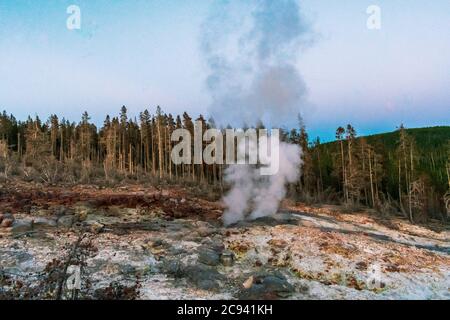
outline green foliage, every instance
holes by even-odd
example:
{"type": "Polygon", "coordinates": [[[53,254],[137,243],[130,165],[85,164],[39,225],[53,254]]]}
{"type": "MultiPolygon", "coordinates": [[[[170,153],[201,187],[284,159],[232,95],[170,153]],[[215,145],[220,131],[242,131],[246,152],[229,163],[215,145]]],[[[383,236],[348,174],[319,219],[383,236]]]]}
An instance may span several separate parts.
{"type": "MultiPolygon", "coordinates": [[[[413,139],[416,149],[415,151],[418,165],[416,169],[418,176],[426,176],[434,189],[438,194],[444,194],[448,187],[446,165],[449,160],[450,132],[450,126],[440,126],[436,127],[431,127],[410,129],[406,129],[406,133],[413,139]]],[[[382,155],[383,173],[383,189],[391,195],[395,197],[398,186],[398,174],[396,152],[400,137],[398,130],[391,132],[364,137],[369,145],[373,146],[376,153],[382,155]]],[[[338,190],[339,180],[332,174],[336,163],[335,158],[339,151],[339,145],[337,141],[326,143],[318,146],[322,157],[320,165],[323,173],[324,186],[333,186],[338,190]]]]}

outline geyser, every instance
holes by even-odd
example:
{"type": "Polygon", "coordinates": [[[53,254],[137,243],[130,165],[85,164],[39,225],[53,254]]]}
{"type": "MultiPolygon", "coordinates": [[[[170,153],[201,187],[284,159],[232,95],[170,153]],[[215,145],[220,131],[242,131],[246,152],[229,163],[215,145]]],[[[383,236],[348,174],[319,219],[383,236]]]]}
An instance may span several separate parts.
{"type": "MultiPolygon", "coordinates": [[[[297,57],[301,48],[310,45],[312,37],[310,29],[301,14],[299,4],[294,0],[256,0],[254,1],[221,1],[215,2],[209,16],[202,26],[202,40],[201,47],[204,60],[209,70],[207,86],[211,96],[210,114],[218,124],[240,126],[244,124],[254,126],[261,120],[276,128],[291,124],[306,103],[306,86],[296,66],[297,57]]],[[[226,225],[247,218],[255,218],[275,214],[280,203],[286,194],[286,184],[294,182],[300,177],[301,151],[300,146],[281,142],[279,149],[279,171],[275,175],[262,177],[255,166],[248,165],[232,165],[227,168],[225,180],[231,185],[231,191],[223,198],[226,208],[223,218],[226,225]]]]}

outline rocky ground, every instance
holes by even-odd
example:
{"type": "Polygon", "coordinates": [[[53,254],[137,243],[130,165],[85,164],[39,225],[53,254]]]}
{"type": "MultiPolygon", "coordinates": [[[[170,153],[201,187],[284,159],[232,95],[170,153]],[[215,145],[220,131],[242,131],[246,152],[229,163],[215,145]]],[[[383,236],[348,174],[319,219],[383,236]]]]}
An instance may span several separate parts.
{"type": "Polygon", "coordinates": [[[245,221],[226,228],[221,223],[222,208],[218,202],[211,202],[194,197],[182,189],[158,190],[154,188],[130,185],[111,189],[81,186],[67,188],[20,184],[0,186],[0,299],[72,298],[85,299],[352,299],[450,299],[450,252],[449,229],[437,223],[426,226],[414,226],[401,219],[384,219],[377,214],[368,212],[343,213],[340,207],[310,207],[286,203],[276,216],[255,221],[245,221]],[[81,266],[81,290],[68,290],[66,280],[71,278],[73,266],[81,266]]]}

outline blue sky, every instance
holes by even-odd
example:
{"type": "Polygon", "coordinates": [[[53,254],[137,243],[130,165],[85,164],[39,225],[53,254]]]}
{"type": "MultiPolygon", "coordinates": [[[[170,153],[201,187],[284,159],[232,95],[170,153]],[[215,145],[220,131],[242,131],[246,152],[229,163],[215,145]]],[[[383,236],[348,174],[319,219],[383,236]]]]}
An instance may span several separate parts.
{"type": "MultiPolygon", "coordinates": [[[[133,116],[146,107],[153,111],[158,103],[167,112],[176,114],[186,110],[194,115],[207,114],[210,97],[205,84],[208,73],[199,48],[200,28],[214,1],[200,0],[140,0],[126,1],[112,0],[66,1],[0,0],[0,109],[5,109],[20,119],[36,114],[44,118],[53,113],[78,121],[82,112],[87,109],[95,123],[102,123],[106,113],[115,115],[124,103],[133,116]],[[80,6],[82,21],[81,30],[70,31],[66,27],[66,8],[72,4],[80,6]]],[[[299,106],[305,117],[312,136],[320,136],[326,140],[332,138],[336,127],[351,122],[362,135],[394,129],[402,121],[409,127],[440,125],[450,125],[450,1],[364,0],[331,1],[325,0],[302,0],[300,5],[316,36],[313,44],[299,53],[297,66],[306,83],[308,104],[299,106]],[[366,8],[373,3],[381,7],[382,29],[376,31],[366,29],[366,8]]]]}

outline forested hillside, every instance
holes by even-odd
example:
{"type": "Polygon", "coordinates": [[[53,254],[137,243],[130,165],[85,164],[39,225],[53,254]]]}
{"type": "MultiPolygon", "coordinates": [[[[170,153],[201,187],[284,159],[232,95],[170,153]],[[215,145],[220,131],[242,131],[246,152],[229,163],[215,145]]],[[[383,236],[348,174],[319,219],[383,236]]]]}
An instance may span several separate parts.
{"type": "MultiPolygon", "coordinates": [[[[408,215],[413,221],[415,215],[418,220],[426,219],[430,215],[438,218],[440,212],[445,212],[444,203],[444,195],[450,187],[449,175],[450,147],[450,130],[449,126],[411,129],[406,129],[401,125],[396,131],[364,137],[357,137],[356,130],[349,124],[345,129],[341,127],[336,130],[336,141],[322,144],[317,141],[310,145],[309,151],[312,157],[312,165],[313,175],[317,180],[315,193],[323,192],[327,197],[327,192],[333,194],[334,191],[339,191],[344,199],[349,202],[364,203],[369,206],[377,207],[386,205],[393,206],[400,211],[408,215]],[[408,207],[421,207],[414,210],[408,207]]],[[[394,208],[384,208],[390,210],[394,208]]]]}

